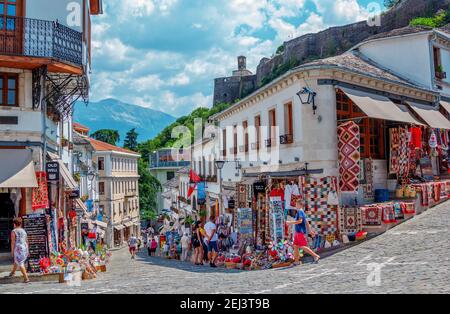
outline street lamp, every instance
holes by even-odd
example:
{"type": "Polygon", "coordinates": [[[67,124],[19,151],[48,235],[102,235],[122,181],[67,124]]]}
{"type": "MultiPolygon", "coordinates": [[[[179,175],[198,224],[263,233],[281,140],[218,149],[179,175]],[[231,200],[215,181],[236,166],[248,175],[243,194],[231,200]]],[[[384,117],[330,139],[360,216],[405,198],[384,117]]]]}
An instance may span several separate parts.
{"type": "Polygon", "coordinates": [[[87,175],[88,180],[91,182],[93,181],[96,175],[93,171],[90,171],[87,175]]]}
{"type": "Polygon", "coordinates": [[[217,168],[217,169],[222,170],[225,164],[225,161],[223,160],[217,160],[216,159],[215,164],[217,168]]]}
{"type": "Polygon", "coordinates": [[[305,86],[302,90],[297,93],[297,95],[300,99],[300,100],[303,105],[308,104],[312,104],[313,114],[315,115],[318,108],[315,103],[315,98],[317,95],[317,93],[306,87],[305,86]]]}
{"type": "Polygon", "coordinates": [[[216,160],[215,163],[216,168],[219,170],[219,213],[222,213],[222,175],[222,170],[225,164],[225,161],[223,160],[216,160]]]}

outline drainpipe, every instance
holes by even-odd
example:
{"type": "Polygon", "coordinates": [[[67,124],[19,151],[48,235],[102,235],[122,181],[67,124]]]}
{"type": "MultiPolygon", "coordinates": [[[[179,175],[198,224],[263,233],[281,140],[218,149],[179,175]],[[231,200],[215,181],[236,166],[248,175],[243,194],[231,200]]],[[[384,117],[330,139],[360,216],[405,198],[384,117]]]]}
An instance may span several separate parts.
{"type": "MultiPolygon", "coordinates": [[[[41,171],[45,171],[46,167],[47,145],[47,133],[46,135],[47,129],[46,117],[47,107],[47,103],[48,102],[44,101],[46,91],[45,86],[45,76],[41,74],[40,80],[40,84],[41,88],[40,93],[40,97],[39,102],[41,106],[42,116],[42,127],[43,131],[41,136],[42,138],[43,147],[42,162],[42,166],[41,171]]],[[[44,73],[48,70],[45,68],[44,73]]]]}

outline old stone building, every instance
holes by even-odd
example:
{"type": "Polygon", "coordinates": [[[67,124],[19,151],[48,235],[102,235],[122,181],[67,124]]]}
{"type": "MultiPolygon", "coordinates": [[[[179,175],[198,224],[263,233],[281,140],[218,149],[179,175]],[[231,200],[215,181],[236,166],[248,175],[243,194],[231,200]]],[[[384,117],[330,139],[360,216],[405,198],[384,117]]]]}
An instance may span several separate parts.
{"type": "Polygon", "coordinates": [[[214,105],[222,103],[234,103],[237,99],[241,99],[243,98],[255,90],[257,86],[256,83],[256,75],[252,75],[254,74],[246,68],[246,56],[238,56],[238,69],[232,72],[232,76],[228,77],[216,78],[214,88],[214,105]]]}

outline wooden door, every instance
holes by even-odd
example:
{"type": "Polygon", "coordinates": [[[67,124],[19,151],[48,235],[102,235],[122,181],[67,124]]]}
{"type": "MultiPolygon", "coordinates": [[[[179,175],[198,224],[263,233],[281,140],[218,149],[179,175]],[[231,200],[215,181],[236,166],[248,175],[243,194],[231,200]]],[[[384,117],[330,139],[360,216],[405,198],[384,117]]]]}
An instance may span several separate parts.
{"type": "Polygon", "coordinates": [[[5,54],[18,55],[22,55],[23,43],[23,34],[24,22],[23,18],[24,6],[24,0],[0,0],[0,52],[5,54]]]}

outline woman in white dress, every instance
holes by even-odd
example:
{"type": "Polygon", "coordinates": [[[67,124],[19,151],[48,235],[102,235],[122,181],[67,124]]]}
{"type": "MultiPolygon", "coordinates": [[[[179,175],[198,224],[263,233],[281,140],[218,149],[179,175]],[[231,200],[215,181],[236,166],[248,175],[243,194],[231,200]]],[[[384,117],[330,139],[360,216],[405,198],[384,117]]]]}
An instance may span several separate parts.
{"type": "Polygon", "coordinates": [[[14,277],[17,268],[19,268],[24,278],[24,283],[29,283],[30,281],[28,277],[27,272],[25,267],[25,263],[28,258],[29,254],[29,247],[28,242],[27,235],[26,231],[22,227],[22,218],[16,218],[13,220],[14,228],[11,234],[11,254],[14,259],[14,264],[13,269],[11,272],[10,277],[14,277]]]}

